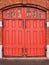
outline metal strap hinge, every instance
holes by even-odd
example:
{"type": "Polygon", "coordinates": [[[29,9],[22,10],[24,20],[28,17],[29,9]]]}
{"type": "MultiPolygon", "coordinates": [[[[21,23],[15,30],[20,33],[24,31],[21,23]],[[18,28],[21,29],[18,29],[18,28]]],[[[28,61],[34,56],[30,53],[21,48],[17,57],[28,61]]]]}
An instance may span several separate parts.
{"type": "Polygon", "coordinates": [[[2,22],[3,28],[4,26],[4,22],[2,22]]]}

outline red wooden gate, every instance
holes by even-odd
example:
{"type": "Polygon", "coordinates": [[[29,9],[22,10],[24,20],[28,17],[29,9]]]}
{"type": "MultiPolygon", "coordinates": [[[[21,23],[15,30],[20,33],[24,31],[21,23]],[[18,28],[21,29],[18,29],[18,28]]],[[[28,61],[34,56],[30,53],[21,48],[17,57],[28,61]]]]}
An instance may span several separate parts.
{"type": "Polygon", "coordinates": [[[45,23],[46,17],[46,13],[44,11],[34,8],[26,7],[22,8],[24,7],[17,7],[19,8],[14,8],[7,10],[3,11],[3,25],[4,23],[3,28],[3,55],[6,56],[45,56],[46,42],[46,26],[45,25],[46,21],[45,23]]]}

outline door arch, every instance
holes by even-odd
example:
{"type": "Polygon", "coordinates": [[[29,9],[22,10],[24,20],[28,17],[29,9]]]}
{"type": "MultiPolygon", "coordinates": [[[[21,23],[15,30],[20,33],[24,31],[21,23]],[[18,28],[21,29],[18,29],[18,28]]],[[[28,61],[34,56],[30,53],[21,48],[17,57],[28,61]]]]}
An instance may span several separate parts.
{"type": "Polygon", "coordinates": [[[14,7],[16,8],[11,8],[4,11],[3,12],[3,25],[4,23],[3,28],[3,50],[4,48],[3,55],[6,56],[16,56],[20,57],[21,56],[26,57],[31,56],[29,57],[34,56],[41,56],[39,57],[44,56],[45,56],[46,51],[45,53],[46,45],[46,25],[45,27],[46,21],[46,12],[42,10],[36,8],[28,7],[14,7]]]}

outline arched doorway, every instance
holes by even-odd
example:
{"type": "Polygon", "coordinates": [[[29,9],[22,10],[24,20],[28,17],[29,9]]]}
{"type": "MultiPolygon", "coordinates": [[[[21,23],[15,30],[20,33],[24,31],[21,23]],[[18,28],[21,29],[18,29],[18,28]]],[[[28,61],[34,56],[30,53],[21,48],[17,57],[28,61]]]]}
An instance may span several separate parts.
{"type": "Polygon", "coordinates": [[[12,56],[21,57],[26,57],[37,56],[41,56],[39,57],[44,56],[45,56],[46,51],[45,53],[46,45],[46,25],[45,27],[46,19],[46,12],[42,10],[36,8],[28,7],[14,7],[16,8],[11,8],[4,11],[3,12],[3,24],[4,22],[3,31],[3,51],[4,49],[3,54],[5,56],[7,56],[12,57],[10,56],[14,57],[12,56]]]}

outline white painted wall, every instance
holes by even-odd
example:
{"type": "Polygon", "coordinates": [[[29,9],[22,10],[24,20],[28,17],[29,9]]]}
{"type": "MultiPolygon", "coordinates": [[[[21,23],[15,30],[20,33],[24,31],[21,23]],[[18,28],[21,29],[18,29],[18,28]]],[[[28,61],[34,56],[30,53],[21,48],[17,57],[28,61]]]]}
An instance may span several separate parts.
{"type": "Polygon", "coordinates": [[[2,27],[2,21],[0,21],[0,27],[2,27]]]}
{"type": "MultiPolygon", "coordinates": [[[[0,45],[0,58],[2,58],[2,45],[0,45]]],[[[2,21],[0,21],[0,27],[2,27],[2,21]]]]}
{"type": "Polygon", "coordinates": [[[47,22],[47,27],[49,27],[49,22],[47,22]]]}
{"type": "Polygon", "coordinates": [[[2,58],[2,45],[0,45],[0,58],[2,58]]]}
{"type": "Polygon", "coordinates": [[[49,45],[47,45],[47,50],[46,55],[47,53],[47,58],[49,58],[49,45]]]}

